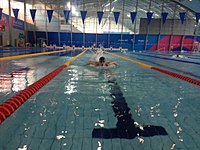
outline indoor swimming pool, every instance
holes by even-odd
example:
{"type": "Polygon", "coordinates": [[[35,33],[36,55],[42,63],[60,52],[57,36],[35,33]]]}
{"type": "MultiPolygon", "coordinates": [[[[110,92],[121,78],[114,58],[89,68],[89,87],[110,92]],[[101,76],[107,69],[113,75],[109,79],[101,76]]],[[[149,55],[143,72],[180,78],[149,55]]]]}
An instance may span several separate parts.
{"type": "MultiPolygon", "coordinates": [[[[88,61],[92,58],[92,52],[86,52],[61,72],[36,93],[0,125],[0,149],[12,150],[16,149],[45,150],[148,150],[195,150],[200,149],[200,119],[199,86],[187,82],[156,71],[151,69],[142,67],[134,63],[130,62],[105,54],[106,61],[116,61],[118,65],[115,67],[96,67],[87,65],[88,61]]],[[[0,104],[11,97],[62,65],[72,57],[70,56],[49,56],[51,55],[4,61],[0,61],[0,104]]],[[[182,62],[160,59],[127,53],[115,52],[118,54],[138,61],[153,66],[162,68],[192,77],[199,80],[199,64],[186,64],[182,62]]]]}

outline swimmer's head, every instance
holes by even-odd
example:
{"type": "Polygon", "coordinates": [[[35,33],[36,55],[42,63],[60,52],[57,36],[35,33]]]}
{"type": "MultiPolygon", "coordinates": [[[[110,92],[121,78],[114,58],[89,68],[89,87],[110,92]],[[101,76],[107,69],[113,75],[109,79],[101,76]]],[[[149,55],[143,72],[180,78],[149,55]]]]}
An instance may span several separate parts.
{"type": "Polygon", "coordinates": [[[99,62],[101,62],[101,63],[105,62],[105,56],[104,58],[103,56],[99,58],[99,62]]]}

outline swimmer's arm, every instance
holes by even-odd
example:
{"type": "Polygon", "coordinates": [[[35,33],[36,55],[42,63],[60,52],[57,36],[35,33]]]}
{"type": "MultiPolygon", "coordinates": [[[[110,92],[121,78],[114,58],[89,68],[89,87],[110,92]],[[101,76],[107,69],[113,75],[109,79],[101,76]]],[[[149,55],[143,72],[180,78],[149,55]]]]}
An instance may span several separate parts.
{"type": "Polygon", "coordinates": [[[90,62],[89,60],[88,65],[97,65],[97,62],[91,61],[90,62]]]}
{"type": "Polygon", "coordinates": [[[116,65],[117,67],[117,63],[115,62],[110,62],[109,65],[116,65]]]}

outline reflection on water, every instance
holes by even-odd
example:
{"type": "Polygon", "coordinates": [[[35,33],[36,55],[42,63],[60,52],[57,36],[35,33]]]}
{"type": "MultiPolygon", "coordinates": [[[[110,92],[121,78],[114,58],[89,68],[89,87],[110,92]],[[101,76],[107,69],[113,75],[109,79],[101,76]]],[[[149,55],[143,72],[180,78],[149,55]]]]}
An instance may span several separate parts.
{"type": "Polygon", "coordinates": [[[161,104],[156,104],[156,105],[151,107],[150,109],[150,113],[151,117],[160,116],[160,107],[159,109],[160,105],[161,104]]]}
{"type": "Polygon", "coordinates": [[[142,111],[142,108],[138,105],[136,110],[135,111],[138,116],[141,116],[140,112],[142,111]]]}
{"type": "Polygon", "coordinates": [[[100,141],[98,141],[98,145],[97,150],[101,150],[102,149],[102,145],[100,141]]]}
{"type": "MultiPolygon", "coordinates": [[[[142,126],[133,119],[132,116],[131,111],[128,105],[119,85],[116,80],[112,75],[112,72],[109,72],[109,70],[106,70],[106,72],[104,72],[109,74],[108,79],[108,83],[110,86],[110,95],[113,100],[111,103],[115,115],[114,115],[117,119],[116,127],[112,128],[104,128],[104,124],[100,122],[95,124],[100,125],[100,128],[97,128],[93,129],[92,136],[94,138],[121,138],[132,139],[136,137],[137,137],[140,142],[142,143],[145,141],[139,136],[149,137],[157,135],[167,135],[167,134],[166,130],[162,127],[161,126],[147,125],[142,126]]],[[[156,112],[159,113],[159,108],[158,110],[159,104],[154,107],[152,107],[153,111],[156,107],[156,112]]]]}
{"type": "Polygon", "coordinates": [[[106,121],[102,120],[98,120],[97,124],[96,122],[95,125],[96,126],[104,127],[104,122],[106,121]]]}
{"type": "Polygon", "coordinates": [[[27,81],[27,86],[29,86],[35,82],[36,80],[35,75],[34,77],[35,69],[32,68],[28,70],[27,73],[26,77],[27,81]]]}
{"type": "Polygon", "coordinates": [[[12,85],[12,76],[10,75],[5,75],[7,74],[3,75],[0,75],[0,92],[3,93],[9,93],[11,91],[12,85]]]}
{"type": "Polygon", "coordinates": [[[77,91],[76,87],[77,87],[76,79],[77,81],[78,79],[78,71],[74,68],[70,70],[67,71],[71,72],[68,74],[72,77],[69,79],[68,80],[65,86],[66,89],[64,93],[65,94],[71,95],[72,93],[76,93],[77,91]]]}
{"type": "Polygon", "coordinates": [[[28,86],[34,83],[35,82],[34,71],[35,73],[34,69],[33,69],[26,67],[24,68],[22,68],[16,71],[10,72],[12,73],[6,74],[4,73],[0,74],[0,93],[7,93],[14,92],[18,92],[25,89],[28,86]]]}
{"type": "Polygon", "coordinates": [[[183,142],[183,136],[182,138],[181,133],[183,130],[180,125],[178,121],[178,108],[180,105],[183,98],[179,97],[181,98],[178,98],[177,102],[174,108],[173,109],[173,115],[175,120],[174,125],[175,125],[177,129],[176,133],[180,142],[183,142]]]}
{"type": "Polygon", "coordinates": [[[23,70],[24,71],[20,71],[14,72],[12,74],[12,83],[13,87],[12,85],[12,91],[17,92],[22,90],[26,88],[26,77],[27,73],[25,69],[25,71],[23,70]]]}

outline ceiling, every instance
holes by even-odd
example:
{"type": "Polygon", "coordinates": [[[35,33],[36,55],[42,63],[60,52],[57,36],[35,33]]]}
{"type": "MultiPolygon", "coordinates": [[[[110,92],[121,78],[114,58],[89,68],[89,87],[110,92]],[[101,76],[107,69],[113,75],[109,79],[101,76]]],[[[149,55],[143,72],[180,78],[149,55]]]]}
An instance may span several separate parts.
{"type": "Polygon", "coordinates": [[[200,6],[200,0],[172,0],[175,2],[182,5],[183,6],[189,9],[194,12],[200,12],[199,8],[200,6]]]}
{"type": "MultiPolygon", "coordinates": [[[[113,11],[118,11],[122,12],[124,9],[124,25],[128,28],[132,28],[132,25],[130,17],[130,12],[135,11],[137,11],[137,18],[135,19],[143,18],[147,18],[146,12],[150,11],[154,12],[153,17],[154,18],[161,18],[161,12],[167,12],[169,13],[167,18],[175,18],[179,19],[179,12],[186,12],[186,19],[194,19],[195,22],[195,12],[198,12],[200,4],[200,0],[146,0],[94,0],[42,0],[34,0],[34,3],[39,3],[46,4],[47,7],[51,9],[60,14],[61,17],[63,17],[63,10],[66,9],[70,9],[72,4],[72,7],[76,8],[77,12],[81,10],[87,10],[87,18],[92,18],[96,17],[96,12],[99,11],[104,11],[104,18],[109,17],[110,15],[110,9],[113,13],[113,11]],[[71,5],[69,5],[70,3],[71,1],[71,5]]],[[[33,0],[26,0],[27,3],[33,4],[33,0]]],[[[80,17],[80,13],[76,15],[80,17]]],[[[122,18],[119,22],[119,23],[122,22],[122,18]]],[[[114,17],[110,18],[114,20],[114,17]]],[[[25,0],[20,0],[23,1],[25,0]]],[[[104,21],[106,20],[105,18],[104,21]]]]}
{"type": "MultiPolygon", "coordinates": [[[[200,4],[200,0],[191,0],[193,1],[187,0],[138,0],[138,10],[137,10],[139,18],[146,18],[146,12],[149,11],[155,12],[154,13],[153,17],[155,18],[159,18],[162,11],[167,12],[169,13],[168,17],[171,18],[176,17],[179,18],[179,12],[187,12],[187,17],[190,18],[194,17],[194,12],[197,12],[199,8],[200,4]],[[175,16],[174,15],[173,17],[174,13],[175,11],[175,16]]],[[[136,11],[137,0],[124,0],[125,4],[124,2],[123,4],[123,0],[71,0],[71,4],[78,10],[87,10],[88,12],[87,17],[95,16],[94,15],[95,12],[100,11],[109,11],[110,8],[113,11],[122,11],[123,6],[124,3],[124,9],[126,14],[126,12],[128,13],[132,11],[136,11]],[[110,4],[111,1],[111,6],[110,4]]],[[[54,10],[69,9],[68,6],[70,0],[37,0],[44,4],[46,3],[48,5],[54,10]]],[[[26,0],[31,2],[33,1],[31,0],[26,0]]]]}
{"type": "MultiPolygon", "coordinates": [[[[170,9],[172,5],[173,6],[178,6],[178,10],[188,10],[192,12],[199,12],[200,0],[138,0],[138,6],[140,8],[148,10],[149,8],[152,12],[156,7],[156,11],[160,11],[162,8],[162,4],[163,4],[165,9],[170,9]]],[[[111,5],[115,5],[118,9],[122,10],[122,6],[123,0],[71,0],[72,5],[79,7],[79,9],[87,9],[91,11],[92,10],[96,11],[97,9],[99,10],[103,10],[104,8],[105,7],[109,7],[108,3],[109,4],[111,1],[111,5]]],[[[51,5],[55,8],[61,6],[61,8],[67,7],[67,3],[71,1],[69,0],[35,0],[36,4],[37,2],[37,1],[42,3],[44,4],[51,5]]],[[[125,10],[130,10],[130,11],[134,9],[136,5],[137,1],[137,0],[124,0],[125,4],[125,10]]],[[[26,2],[28,2],[32,3],[33,0],[26,0],[26,2]]],[[[19,1],[25,1],[23,0],[16,0],[19,1]]]]}

